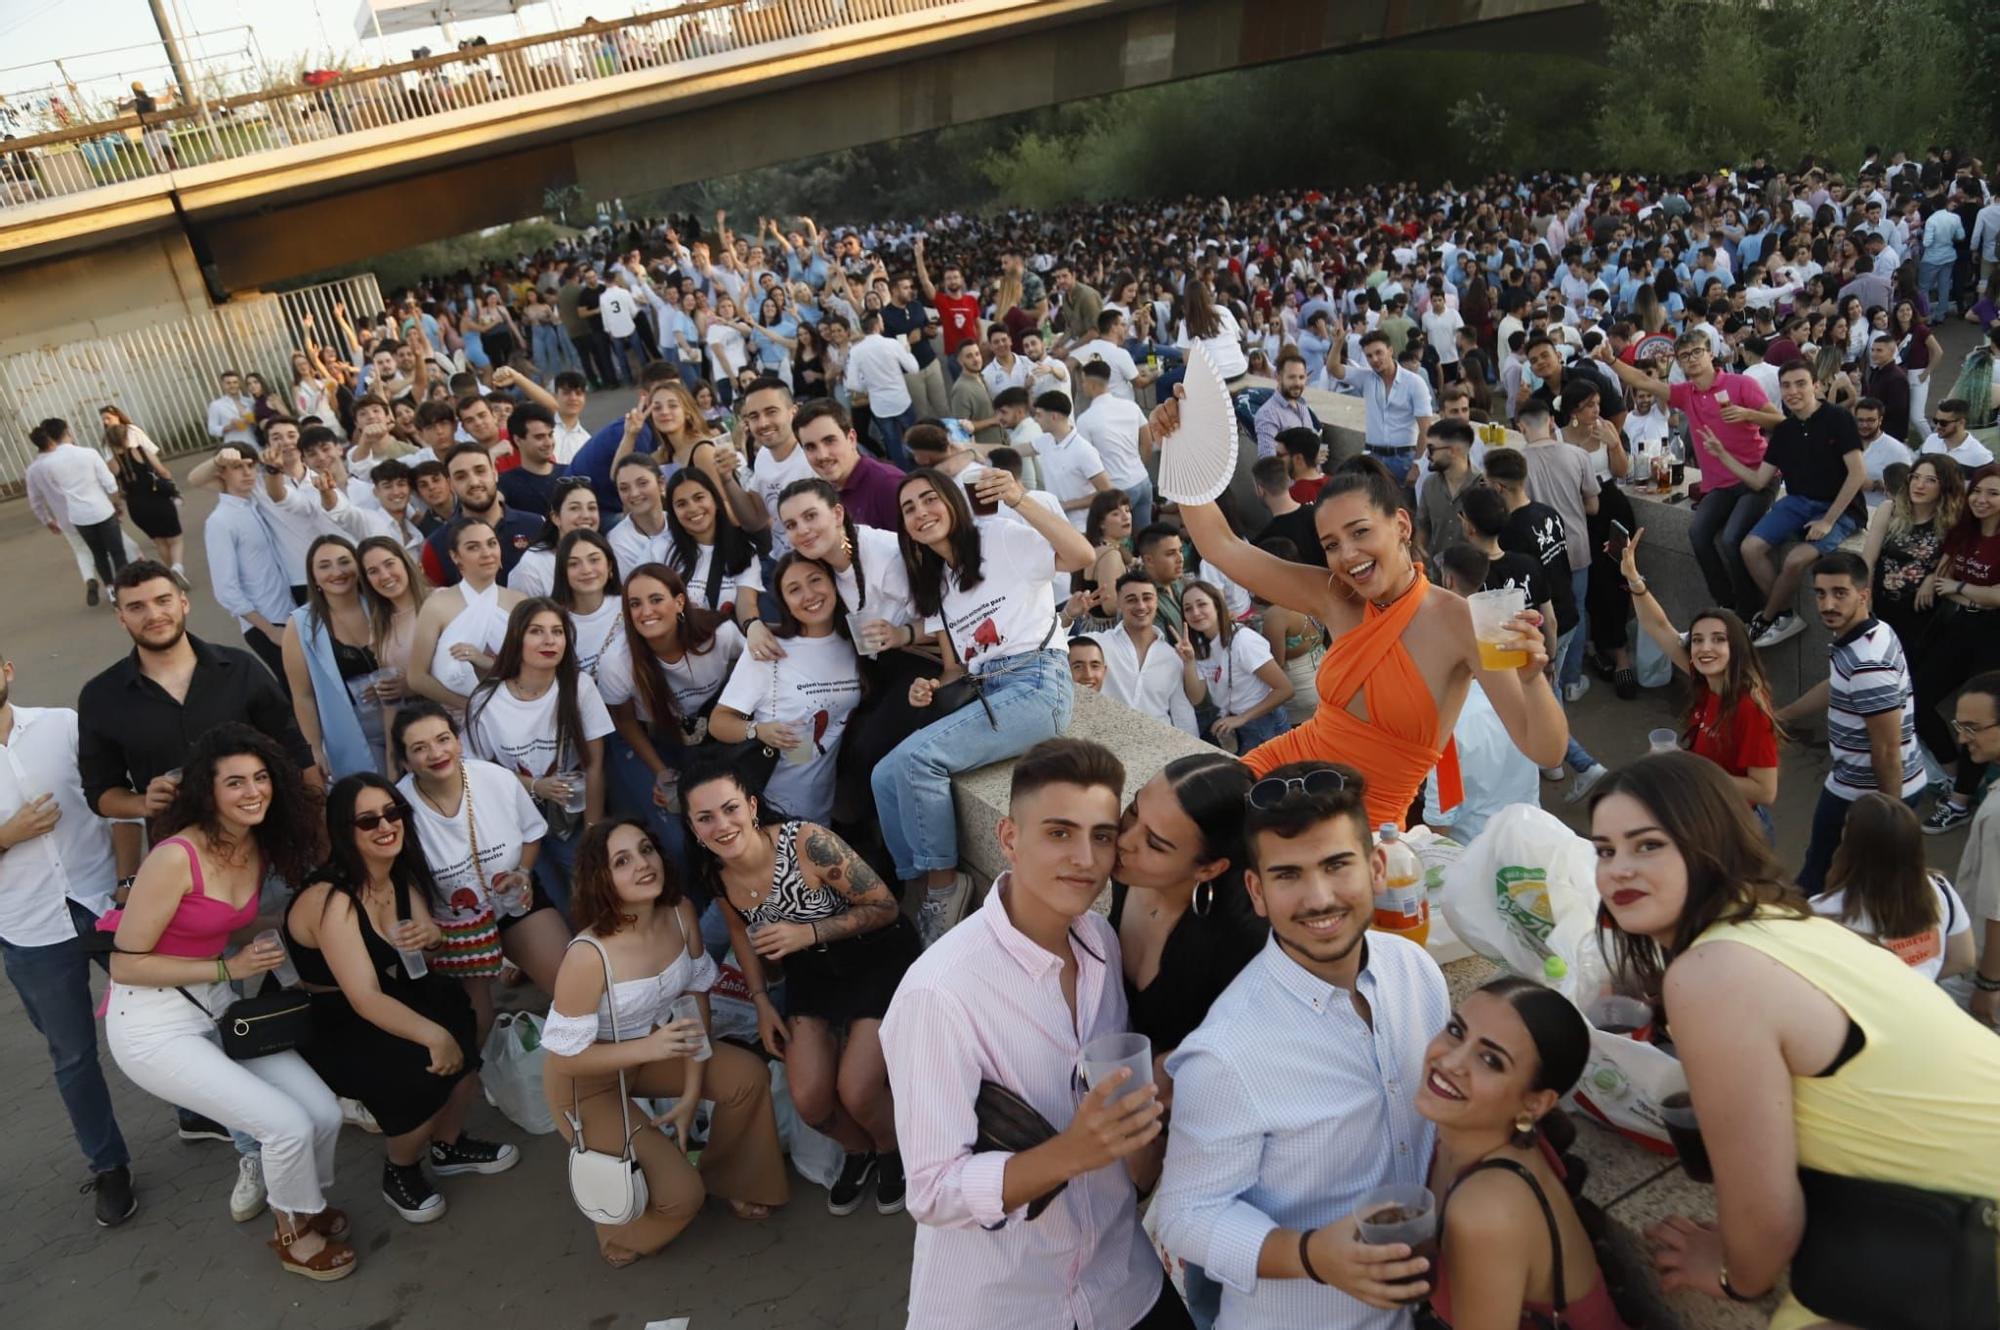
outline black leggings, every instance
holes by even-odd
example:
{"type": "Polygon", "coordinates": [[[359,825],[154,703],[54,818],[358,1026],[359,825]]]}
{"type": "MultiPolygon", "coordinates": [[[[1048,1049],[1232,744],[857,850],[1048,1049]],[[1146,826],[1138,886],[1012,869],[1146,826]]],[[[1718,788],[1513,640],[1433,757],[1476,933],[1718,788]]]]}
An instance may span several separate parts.
{"type": "Polygon", "coordinates": [[[1618,560],[1606,553],[1605,547],[1612,537],[1611,522],[1620,522],[1628,534],[1635,528],[1635,518],[1628,498],[1615,483],[1607,482],[1600,487],[1598,511],[1586,518],[1592,555],[1586,599],[1589,642],[1593,650],[1609,662],[1613,653],[1627,645],[1627,625],[1632,615],[1631,598],[1618,560]]]}
{"type": "Polygon", "coordinates": [[[1960,606],[1932,618],[1930,630],[1911,658],[1916,710],[1916,727],[1920,738],[1940,762],[1959,760],[1954,788],[1960,796],[1969,796],[1978,790],[1985,767],[1960,751],[1952,728],[1942,715],[1941,708],[1973,675],[2000,667],[2000,613],[1972,610],[1960,606]]]}

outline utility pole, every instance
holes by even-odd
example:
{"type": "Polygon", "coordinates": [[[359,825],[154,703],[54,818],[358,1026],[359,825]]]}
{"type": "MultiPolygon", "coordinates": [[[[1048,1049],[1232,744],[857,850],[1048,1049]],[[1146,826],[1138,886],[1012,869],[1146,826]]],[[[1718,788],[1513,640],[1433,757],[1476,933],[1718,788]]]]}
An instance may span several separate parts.
{"type": "Polygon", "coordinates": [[[200,92],[186,70],[179,44],[163,0],[148,0],[151,10],[177,84],[176,101],[182,105],[189,104],[198,98],[200,92]]]}

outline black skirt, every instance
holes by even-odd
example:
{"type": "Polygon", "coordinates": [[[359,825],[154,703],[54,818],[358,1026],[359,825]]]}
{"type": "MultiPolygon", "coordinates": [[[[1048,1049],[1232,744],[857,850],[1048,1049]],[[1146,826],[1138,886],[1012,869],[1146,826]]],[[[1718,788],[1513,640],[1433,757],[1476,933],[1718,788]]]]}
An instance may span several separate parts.
{"type": "Polygon", "coordinates": [[[788,955],[784,959],[788,1015],[821,1019],[837,1029],[862,1019],[881,1019],[904,974],[922,952],[913,923],[900,912],[890,926],[788,955]]]}
{"type": "Polygon", "coordinates": [[[449,1031],[464,1057],[461,1070],[446,1076],[426,1071],[431,1059],[426,1047],[388,1032],[361,1017],[340,992],[316,992],[311,995],[313,1038],[301,1052],[307,1062],[336,1095],[359,1100],[376,1118],[386,1135],[394,1136],[413,1131],[439,1113],[461,1077],[475,1073],[481,1065],[473,1010],[463,983],[435,972],[413,981],[377,972],[384,992],[449,1031]]]}

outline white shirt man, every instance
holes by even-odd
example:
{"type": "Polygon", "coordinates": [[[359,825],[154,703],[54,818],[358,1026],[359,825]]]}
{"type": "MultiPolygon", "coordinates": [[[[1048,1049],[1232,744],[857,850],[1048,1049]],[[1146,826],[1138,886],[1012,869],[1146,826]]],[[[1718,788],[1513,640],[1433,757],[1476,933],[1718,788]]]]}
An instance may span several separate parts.
{"type": "Polygon", "coordinates": [[[637,302],[631,293],[615,283],[606,286],[599,300],[599,310],[605,334],[613,339],[631,336],[636,330],[637,302]]]}
{"type": "Polygon", "coordinates": [[[1191,735],[1199,733],[1194,708],[1186,693],[1185,677],[1187,662],[1156,626],[1158,591],[1141,573],[1118,588],[1122,624],[1116,629],[1098,634],[1107,667],[1101,692],[1138,712],[1165,722],[1191,735]]]}
{"type": "Polygon", "coordinates": [[[1103,389],[1096,386],[1101,382],[1087,375],[1082,378],[1089,405],[1075,420],[1075,430],[1095,448],[1112,485],[1128,491],[1150,479],[1140,452],[1141,433],[1147,426],[1147,413],[1134,402],[1118,396],[1113,388],[1103,389]]]}
{"type": "Polygon", "coordinates": [[[912,400],[903,376],[919,374],[920,368],[907,342],[882,335],[879,325],[854,343],[849,352],[846,379],[849,390],[867,395],[870,412],[877,416],[897,417],[910,408],[912,400]]]}
{"type": "Polygon", "coordinates": [[[67,440],[39,453],[29,464],[23,477],[31,510],[40,522],[75,528],[94,526],[114,518],[117,510],[111,499],[120,491],[102,456],[67,440]]]}
{"type": "Polygon", "coordinates": [[[256,448],[253,407],[248,399],[233,391],[226,391],[209,404],[206,423],[208,434],[223,445],[239,445],[254,452],[256,448]]]}
{"type": "Polygon", "coordinates": [[[1081,367],[1093,361],[1101,361],[1111,370],[1110,391],[1113,396],[1128,402],[1135,402],[1134,383],[1140,372],[1131,355],[1122,347],[1100,336],[1078,346],[1070,352],[1069,358],[1081,367]]]}
{"type": "MultiPolygon", "coordinates": [[[[0,722],[11,718],[11,731],[0,729],[0,824],[14,818],[24,807],[47,797],[60,817],[43,833],[17,841],[0,854],[0,936],[10,947],[33,948],[74,941],[79,931],[69,906],[71,902],[97,916],[110,907],[117,876],[108,821],[99,817],[86,803],[78,771],[78,727],[76,711],[66,708],[34,708],[0,702],[0,722]]],[[[3,682],[12,682],[11,664],[3,682]]]]}
{"type": "Polygon", "coordinates": [[[1008,350],[1004,364],[999,356],[990,357],[981,370],[981,374],[991,394],[996,395],[1010,387],[1026,387],[1029,382],[1031,367],[1025,358],[1017,355],[1008,350]]]}
{"type": "Polygon", "coordinates": [[[1044,424],[1045,431],[1035,445],[1038,468],[1043,485],[1060,500],[1067,515],[1078,531],[1084,530],[1088,519],[1089,502],[1097,491],[1112,487],[1100,454],[1066,417],[1038,410],[1035,417],[1044,424]]]}

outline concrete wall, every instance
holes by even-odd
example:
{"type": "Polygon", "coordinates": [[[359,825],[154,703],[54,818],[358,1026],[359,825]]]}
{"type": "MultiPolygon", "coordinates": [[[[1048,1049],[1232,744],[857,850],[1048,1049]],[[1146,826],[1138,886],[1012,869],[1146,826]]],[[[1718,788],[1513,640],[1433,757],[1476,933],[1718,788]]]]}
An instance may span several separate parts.
{"type": "Polygon", "coordinates": [[[211,306],[200,271],[186,237],[178,232],[161,232],[130,239],[115,247],[48,260],[29,268],[0,272],[0,356],[77,342],[117,332],[206,315],[211,306]]]}

